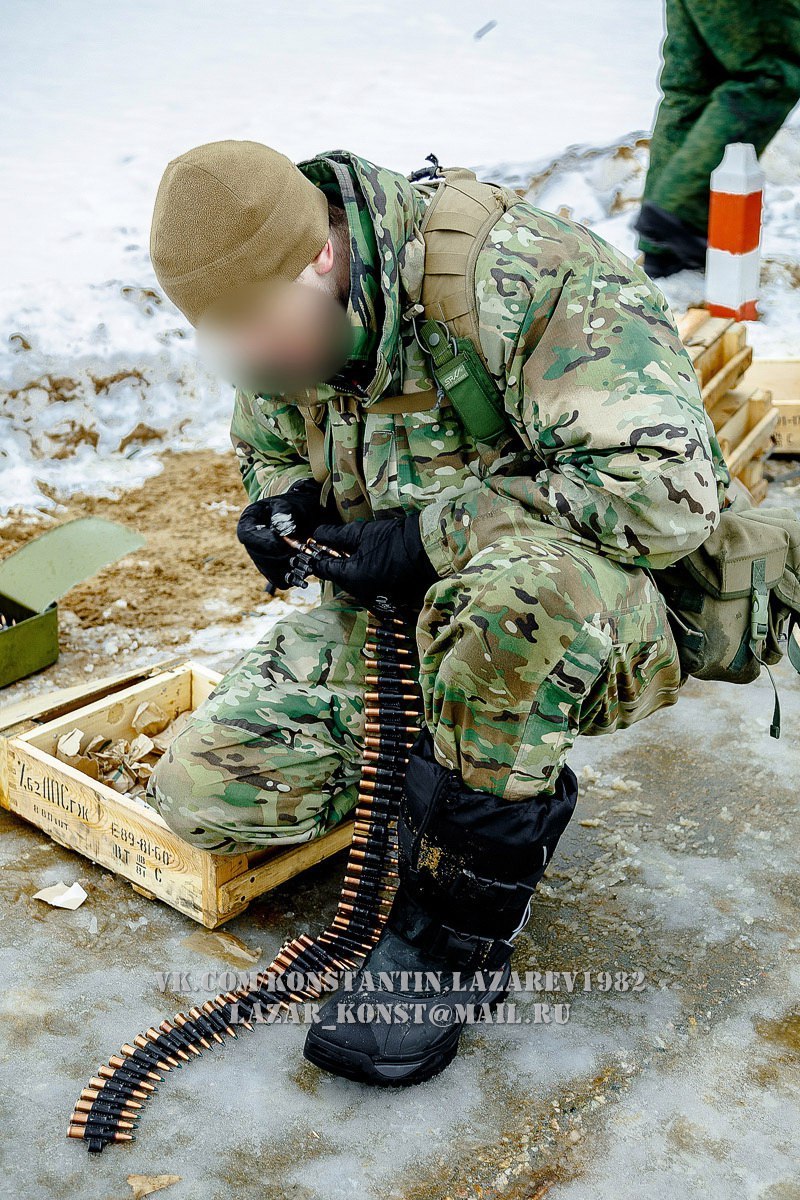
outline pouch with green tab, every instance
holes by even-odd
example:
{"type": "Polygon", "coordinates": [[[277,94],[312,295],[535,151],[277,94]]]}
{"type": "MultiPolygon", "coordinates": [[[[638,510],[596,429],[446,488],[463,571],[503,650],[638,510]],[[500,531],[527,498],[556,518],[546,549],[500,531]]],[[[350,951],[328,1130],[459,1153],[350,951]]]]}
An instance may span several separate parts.
{"type": "MultiPolygon", "coordinates": [[[[684,676],[746,684],[759,676],[762,666],[776,665],[787,651],[790,662],[800,673],[800,518],[788,507],[755,508],[741,492],[722,510],[718,526],[700,547],[671,566],[651,574],[665,598],[684,676]]],[[[775,709],[769,733],[778,738],[780,730],[780,709],[776,690],[775,709]]]]}

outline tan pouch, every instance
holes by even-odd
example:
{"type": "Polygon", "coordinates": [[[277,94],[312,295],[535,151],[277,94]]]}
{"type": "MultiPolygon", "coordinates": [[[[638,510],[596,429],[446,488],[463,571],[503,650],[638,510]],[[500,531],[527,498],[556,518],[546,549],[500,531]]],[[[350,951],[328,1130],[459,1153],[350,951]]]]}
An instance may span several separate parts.
{"type": "MultiPolygon", "coordinates": [[[[669,567],[649,573],[665,598],[684,676],[748,684],[759,676],[762,666],[779,662],[787,648],[792,665],[800,672],[800,530],[800,519],[787,507],[756,508],[739,493],[723,510],[716,529],[699,548],[669,567]]],[[[779,737],[780,715],[777,693],[770,733],[779,737]]]]}

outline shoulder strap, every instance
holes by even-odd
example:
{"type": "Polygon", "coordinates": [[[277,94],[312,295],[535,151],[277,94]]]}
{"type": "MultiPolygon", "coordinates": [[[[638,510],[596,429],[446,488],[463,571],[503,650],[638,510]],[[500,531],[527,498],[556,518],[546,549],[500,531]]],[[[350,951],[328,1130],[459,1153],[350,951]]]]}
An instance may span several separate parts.
{"type": "MultiPolygon", "coordinates": [[[[464,426],[478,442],[492,444],[508,427],[503,403],[481,349],[474,280],[476,260],[488,234],[502,212],[519,198],[509,189],[496,184],[478,181],[474,173],[464,168],[448,168],[430,182],[438,185],[420,224],[425,244],[424,273],[420,298],[421,319],[415,321],[417,337],[430,358],[437,390],[446,393],[464,426]]],[[[385,398],[370,405],[370,411],[382,413],[414,411],[435,406],[436,394],[423,393],[385,398]]]]}
{"type": "Polygon", "coordinates": [[[298,406],[304,419],[308,457],[314,479],[321,484],[320,503],[323,508],[326,504],[332,488],[332,476],[328,467],[326,451],[326,441],[329,422],[327,415],[327,407],[324,403],[308,406],[298,406]]]}
{"type": "Polygon", "coordinates": [[[443,170],[444,182],[440,184],[425,213],[421,227],[425,243],[425,260],[421,299],[427,319],[445,321],[456,336],[467,336],[477,341],[478,321],[474,295],[474,278],[475,262],[486,236],[499,217],[519,197],[499,185],[478,181],[474,173],[461,167],[443,170]]]}
{"type": "Polygon", "coordinates": [[[316,481],[324,484],[329,475],[325,455],[325,427],[326,407],[323,403],[307,406],[297,404],[304,420],[308,455],[313,476],[316,481]]]}
{"type": "Polygon", "coordinates": [[[444,169],[444,180],[427,208],[421,227],[425,243],[425,266],[420,300],[425,318],[418,327],[419,338],[430,356],[434,378],[452,403],[465,427],[478,443],[494,444],[508,428],[503,399],[491,375],[481,347],[475,296],[475,262],[488,234],[500,216],[519,197],[501,185],[478,181],[474,173],[462,168],[444,169]]]}

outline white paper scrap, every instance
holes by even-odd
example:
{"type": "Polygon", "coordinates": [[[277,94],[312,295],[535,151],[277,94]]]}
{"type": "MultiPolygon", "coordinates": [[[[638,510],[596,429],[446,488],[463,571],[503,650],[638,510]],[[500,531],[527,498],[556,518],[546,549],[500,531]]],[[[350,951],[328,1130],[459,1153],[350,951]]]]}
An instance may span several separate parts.
{"type": "Polygon", "coordinates": [[[45,888],[36,893],[33,898],[45,901],[52,906],[73,910],[77,909],[87,898],[87,893],[77,881],[68,887],[62,881],[54,885],[45,888]]]}

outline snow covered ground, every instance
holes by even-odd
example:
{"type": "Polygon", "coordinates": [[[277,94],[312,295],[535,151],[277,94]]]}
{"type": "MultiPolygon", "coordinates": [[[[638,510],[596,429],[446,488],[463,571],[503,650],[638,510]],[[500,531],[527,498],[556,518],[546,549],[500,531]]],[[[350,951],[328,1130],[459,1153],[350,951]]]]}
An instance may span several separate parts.
{"type": "Polygon", "coordinates": [[[631,128],[648,127],[657,96],[655,77],[661,33],[661,0],[573,0],[568,4],[542,0],[523,11],[509,0],[445,0],[429,5],[393,3],[389,0],[297,0],[289,6],[272,0],[202,0],[189,6],[179,0],[122,0],[106,6],[98,0],[29,0],[25,5],[3,5],[0,161],[8,182],[0,202],[3,273],[10,283],[75,280],[96,283],[115,278],[147,279],[145,236],[158,179],[168,159],[197,143],[225,137],[253,138],[274,145],[296,160],[337,146],[352,148],[370,158],[409,172],[433,149],[444,162],[496,162],[554,156],[570,143],[602,144],[631,128]],[[491,19],[497,26],[476,41],[473,35],[491,19]],[[620,73],[618,48],[627,49],[625,72],[620,73]]]}
{"type": "MultiPolygon", "coordinates": [[[[521,15],[510,0],[451,0],[426,9],[379,0],[283,4],[233,0],[221,5],[135,0],[104,6],[97,0],[31,1],[4,13],[0,121],[0,513],[19,507],[53,510],[60,496],[87,489],[103,494],[138,483],[157,470],[163,446],[227,448],[232,389],[211,376],[195,352],[191,328],[157,290],[147,251],[149,220],[158,180],[168,159],[197,143],[226,136],[266,140],[296,159],[343,146],[408,173],[433,149],[445,164],[461,163],[523,187],[536,178],[531,195],[543,208],[566,208],[628,253],[634,253],[633,221],[646,167],[646,131],[655,112],[662,19],[660,0],[574,0],[568,5],[545,0],[521,15]]],[[[765,320],[751,335],[758,353],[793,352],[800,333],[800,293],[791,269],[800,244],[800,126],[785,130],[768,151],[765,320]]],[[[666,289],[678,307],[702,295],[699,275],[682,276],[666,289]]]]}

